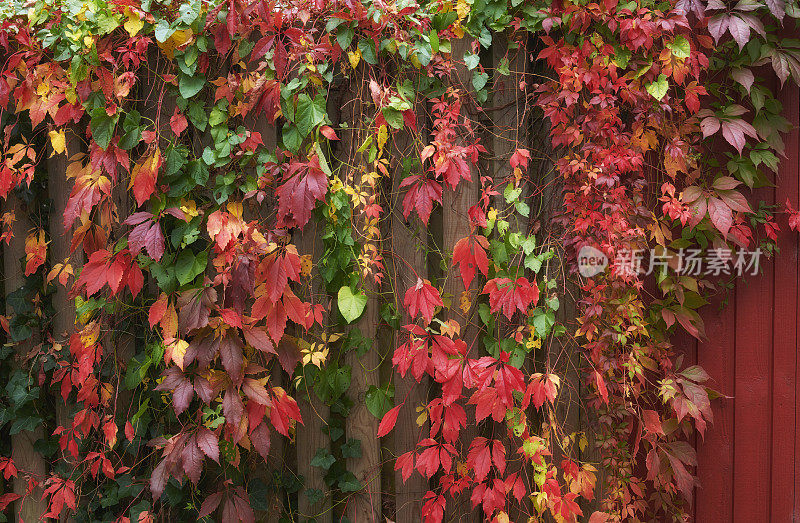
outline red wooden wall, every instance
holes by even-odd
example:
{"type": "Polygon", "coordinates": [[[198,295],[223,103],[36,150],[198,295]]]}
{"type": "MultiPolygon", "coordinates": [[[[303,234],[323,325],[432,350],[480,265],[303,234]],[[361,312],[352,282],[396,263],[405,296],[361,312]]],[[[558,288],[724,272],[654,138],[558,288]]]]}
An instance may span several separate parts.
{"type": "MultiPolygon", "coordinates": [[[[798,233],[787,230],[784,219],[779,239],[781,253],[764,264],[762,275],[738,279],[727,306],[720,311],[717,302],[708,307],[705,316],[707,340],[697,343],[687,342],[687,357],[702,365],[713,378],[715,388],[731,398],[716,400],[713,405],[715,419],[704,440],[698,439],[698,473],[701,485],[696,489],[695,522],[800,522],[800,370],[798,321],[800,316],[800,274],[798,259],[798,233]]],[[[781,164],[776,188],[765,188],[756,192],[757,198],[783,206],[788,198],[796,210],[800,201],[800,135],[796,127],[800,124],[800,91],[787,83],[781,94],[785,116],[795,127],[785,138],[786,155],[781,164]]]]}

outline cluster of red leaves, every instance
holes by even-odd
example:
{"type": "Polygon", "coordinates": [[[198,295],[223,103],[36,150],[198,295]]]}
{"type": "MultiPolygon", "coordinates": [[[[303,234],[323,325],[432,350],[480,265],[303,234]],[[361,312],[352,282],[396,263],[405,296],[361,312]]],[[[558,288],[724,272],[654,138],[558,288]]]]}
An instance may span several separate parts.
{"type": "Polygon", "coordinates": [[[420,156],[423,165],[428,165],[427,172],[432,174],[413,175],[406,178],[400,183],[401,188],[410,187],[403,200],[403,214],[407,219],[412,211],[416,211],[422,221],[427,225],[434,203],[442,203],[442,181],[455,190],[460,181],[472,182],[471,166],[478,162],[478,154],[486,150],[475,138],[471,138],[469,145],[461,145],[460,142],[473,135],[469,122],[461,113],[461,94],[456,90],[449,89],[445,95],[433,101],[434,124],[435,132],[433,141],[421,151],[420,156]]]}

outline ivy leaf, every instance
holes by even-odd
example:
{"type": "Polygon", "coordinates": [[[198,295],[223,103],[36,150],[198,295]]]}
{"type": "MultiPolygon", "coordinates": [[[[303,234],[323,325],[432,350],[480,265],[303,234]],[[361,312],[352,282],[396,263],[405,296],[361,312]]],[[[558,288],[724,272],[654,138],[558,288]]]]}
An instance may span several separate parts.
{"type": "Polygon", "coordinates": [[[464,62],[468,70],[473,70],[478,64],[480,59],[478,54],[466,54],[464,57],[464,62]]]}
{"type": "Polygon", "coordinates": [[[338,292],[337,301],[338,308],[343,317],[348,323],[352,323],[362,315],[367,303],[367,296],[360,293],[354,294],[349,286],[342,286],[338,292]]]}
{"type": "Polygon", "coordinates": [[[306,137],[315,127],[325,122],[327,116],[327,110],[325,100],[322,95],[318,95],[312,100],[309,95],[305,93],[301,93],[298,97],[297,108],[294,121],[302,137],[306,137]]]}
{"type": "Polygon", "coordinates": [[[181,285],[185,285],[191,282],[200,274],[205,271],[207,263],[207,255],[206,250],[195,256],[191,250],[185,248],[179,255],[175,263],[175,273],[178,280],[181,285]]]}
{"type": "Polygon", "coordinates": [[[325,448],[319,448],[316,452],[310,463],[311,466],[321,468],[326,471],[336,462],[336,458],[332,455],[329,449],[325,448]]]}
{"type": "Polygon", "coordinates": [[[393,392],[390,388],[388,392],[382,388],[371,385],[367,391],[365,401],[368,410],[373,416],[379,419],[383,417],[391,408],[393,392]]]}
{"type": "Polygon", "coordinates": [[[120,114],[114,114],[113,116],[109,116],[105,108],[101,107],[96,107],[92,112],[90,125],[92,133],[92,137],[99,147],[106,150],[111,141],[120,114]]]}
{"type": "Polygon", "coordinates": [[[193,76],[181,75],[179,83],[179,91],[182,98],[187,99],[191,98],[197,94],[202,89],[206,82],[205,77],[201,75],[193,76]]]}
{"type": "Polygon", "coordinates": [[[684,37],[679,35],[672,42],[667,45],[671,52],[676,58],[683,59],[689,58],[691,50],[690,44],[688,40],[684,37]]]}
{"type": "Polygon", "coordinates": [[[667,93],[669,85],[668,84],[667,78],[663,73],[659,75],[657,80],[647,85],[646,88],[647,92],[653,96],[656,100],[661,101],[667,93]]]}
{"type": "Polygon", "coordinates": [[[397,129],[402,129],[403,125],[403,113],[393,108],[389,107],[385,107],[381,110],[385,120],[392,128],[397,129]]]}

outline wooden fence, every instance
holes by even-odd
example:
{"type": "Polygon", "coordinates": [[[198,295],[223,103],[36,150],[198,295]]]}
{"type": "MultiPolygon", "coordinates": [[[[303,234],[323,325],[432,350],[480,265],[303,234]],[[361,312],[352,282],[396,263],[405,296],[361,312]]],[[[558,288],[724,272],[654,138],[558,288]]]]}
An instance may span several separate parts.
{"type": "MultiPolygon", "coordinates": [[[[728,397],[716,400],[712,405],[715,419],[704,440],[697,442],[699,486],[696,490],[695,518],[696,522],[800,522],[800,427],[800,332],[797,327],[800,320],[800,272],[798,234],[784,229],[779,236],[780,254],[765,262],[762,275],[736,280],[735,288],[727,295],[727,306],[720,309],[722,297],[705,309],[707,340],[699,343],[683,338],[688,357],[704,367],[715,382],[712,386],[728,397]]],[[[780,94],[785,116],[794,128],[785,138],[786,154],[780,165],[776,188],[762,188],[755,195],[766,202],[782,206],[788,201],[796,209],[800,200],[800,91],[788,85],[780,94]]]]}
{"type": "MultiPolygon", "coordinates": [[[[765,264],[763,275],[738,281],[726,307],[709,306],[705,315],[708,340],[698,343],[684,336],[677,342],[686,348],[687,357],[703,366],[715,381],[716,388],[728,397],[714,402],[715,423],[698,443],[699,481],[694,509],[697,522],[738,521],[800,521],[800,468],[794,464],[800,455],[800,376],[798,334],[800,276],[797,233],[781,231],[781,253],[765,264]]],[[[393,519],[399,523],[419,521],[422,496],[429,484],[417,474],[405,486],[392,467],[394,457],[412,448],[421,429],[416,425],[413,407],[404,410],[394,435],[379,441],[375,436],[378,421],[362,408],[369,385],[389,379],[391,354],[396,342],[390,330],[381,330],[378,304],[372,301],[359,324],[362,334],[379,347],[368,360],[348,361],[353,371],[350,395],[362,404],[344,421],[345,437],[361,439],[360,457],[350,457],[348,467],[367,488],[356,496],[327,498],[314,504],[301,491],[287,496],[285,490],[267,490],[261,516],[265,521],[279,521],[281,509],[291,506],[301,515],[317,514],[316,522],[333,521],[333,515],[346,514],[356,523],[393,519]]],[[[387,275],[395,289],[406,289],[417,276],[432,278],[439,274],[442,259],[435,246],[450,246],[468,233],[467,208],[477,200],[477,182],[454,194],[448,192],[443,205],[433,216],[428,229],[403,220],[397,186],[392,187],[385,238],[402,260],[387,260],[387,275]]],[[[490,131],[481,136],[490,153],[479,171],[499,178],[516,143],[524,143],[540,157],[539,188],[547,175],[546,135],[532,118],[527,98],[519,95],[519,77],[532,67],[524,51],[511,59],[511,75],[501,78],[492,90],[493,108],[485,113],[469,115],[490,131]]],[[[304,489],[327,490],[320,467],[312,466],[316,449],[333,445],[324,430],[331,415],[326,406],[314,401],[303,404],[304,426],[298,428],[294,442],[273,441],[271,467],[285,477],[304,477],[304,489]]],[[[778,187],[759,190],[760,199],[780,205],[788,199],[796,209],[800,203],[800,139],[796,128],[787,138],[786,159],[781,163],[778,187]]],[[[5,251],[5,281],[7,294],[22,280],[18,259],[24,256],[24,232],[5,251]]],[[[333,114],[341,110],[341,121],[353,121],[354,100],[345,93],[333,93],[329,103],[333,114]]],[[[465,499],[447,509],[450,521],[480,521],[480,513],[465,499]]],[[[41,458],[24,446],[23,433],[17,443],[19,467],[45,472],[41,458]]],[[[295,239],[301,254],[319,255],[320,232],[312,228],[295,239]]],[[[562,394],[574,396],[573,406],[578,404],[580,381],[568,357],[559,371],[571,376],[562,389],[562,394]]],[[[787,116],[795,125],[800,124],[800,92],[787,89],[782,96],[787,116]]],[[[69,242],[55,228],[52,232],[51,259],[58,261],[68,257],[69,242]]],[[[49,189],[59,217],[70,188],[52,184],[49,189]]],[[[72,319],[59,312],[53,335],[58,340],[72,324],[72,319]]],[[[459,319],[464,326],[468,345],[479,335],[471,325],[474,310],[459,319]]],[[[565,414],[575,430],[583,429],[580,409],[570,408],[565,414]]],[[[547,221],[547,207],[521,228],[529,231],[547,221]]],[[[401,135],[393,141],[399,156],[415,153],[401,135]]],[[[407,401],[410,406],[426,400],[424,387],[415,387],[407,401]]],[[[453,278],[445,282],[445,295],[457,301],[460,290],[453,278]]],[[[261,127],[265,143],[275,143],[277,128],[261,127]]],[[[395,380],[397,398],[405,398],[411,384],[395,380]]],[[[304,295],[325,302],[324,292],[310,286],[304,295]]],[[[16,209],[19,218],[29,211],[12,200],[6,209],[16,209]]],[[[50,163],[51,174],[65,169],[67,164],[55,160],[50,163]]],[[[55,297],[64,312],[70,306],[64,294],[55,297]]],[[[494,64],[506,57],[504,53],[484,58],[494,64]]],[[[345,137],[340,147],[359,146],[345,137]]],[[[546,199],[549,193],[528,196],[546,199]]],[[[469,88],[466,76],[461,87],[469,88]]],[[[133,343],[118,338],[115,343],[133,343]]]]}

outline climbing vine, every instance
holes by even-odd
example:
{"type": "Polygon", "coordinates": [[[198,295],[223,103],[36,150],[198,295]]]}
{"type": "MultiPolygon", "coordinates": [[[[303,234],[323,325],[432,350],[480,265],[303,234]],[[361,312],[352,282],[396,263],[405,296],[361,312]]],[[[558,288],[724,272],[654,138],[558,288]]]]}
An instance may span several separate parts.
{"type": "Polygon", "coordinates": [[[687,251],[774,253],[783,213],[797,230],[798,212],[777,202],[759,202],[750,190],[775,182],[787,123],[774,87],[800,80],[800,40],[785,37],[800,17],[800,5],[782,0],[700,1],[471,0],[419,2],[272,0],[13,0],[0,8],[3,230],[6,286],[0,427],[13,438],[0,462],[5,480],[23,485],[0,496],[0,508],[44,505],[38,516],[93,521],[216,520],[255,521],[257,511],[292,521],[317,517],[377,520],[401,507],[374,506],[380,462],[365,471],[357,463],[380,454],[402,479],[425,478],[419,518],[436,523],[464,503],[481,511],[487,521],[685,519],[696,482],[693,437],[708,430],[715,393],[703,368],[683,364],[682,349],[669,341],[680,331],[703,337],[700,308],[728,282],[683,270],[687,251]],[[324,433],[330,445],[304,451],[323,479],[325,490],[279,464],[306,423],[324,433]],[[10,458],[15,435],[37,433],[35,451],[49,463],[46,471],[27,470],[10,458]],[[414,230],[425,263],[412,265],[393,250],[392,223],[414,230]],[[523,109],[513,116],[516,134],[496,126],[503,84],[523,109]],[[583,391],[578,400],[592,422],[580,431],[565,420],[571,389],[583,391]],[[587,247],[609,260],[608,268],[588,276],[578,271],[581,254],[587,247]],[[415,430],[417,445],[392,452],[377,448],[400,430],[415,430]],[[529,138],[535,119],[546,122],[547,145],[529,138]],[[656,253],[649,267],[626,263],[635,252],[656,253]],[[415,412],[416,427],[395,426],[403,408],[415,412]],[[425,388],[422,396],[398,392],[401,379],[425,388]],[[67,331],[54,317],[71,314],[67,331]],[[465,231],[451,242],[443,229],[465,231]]]}

